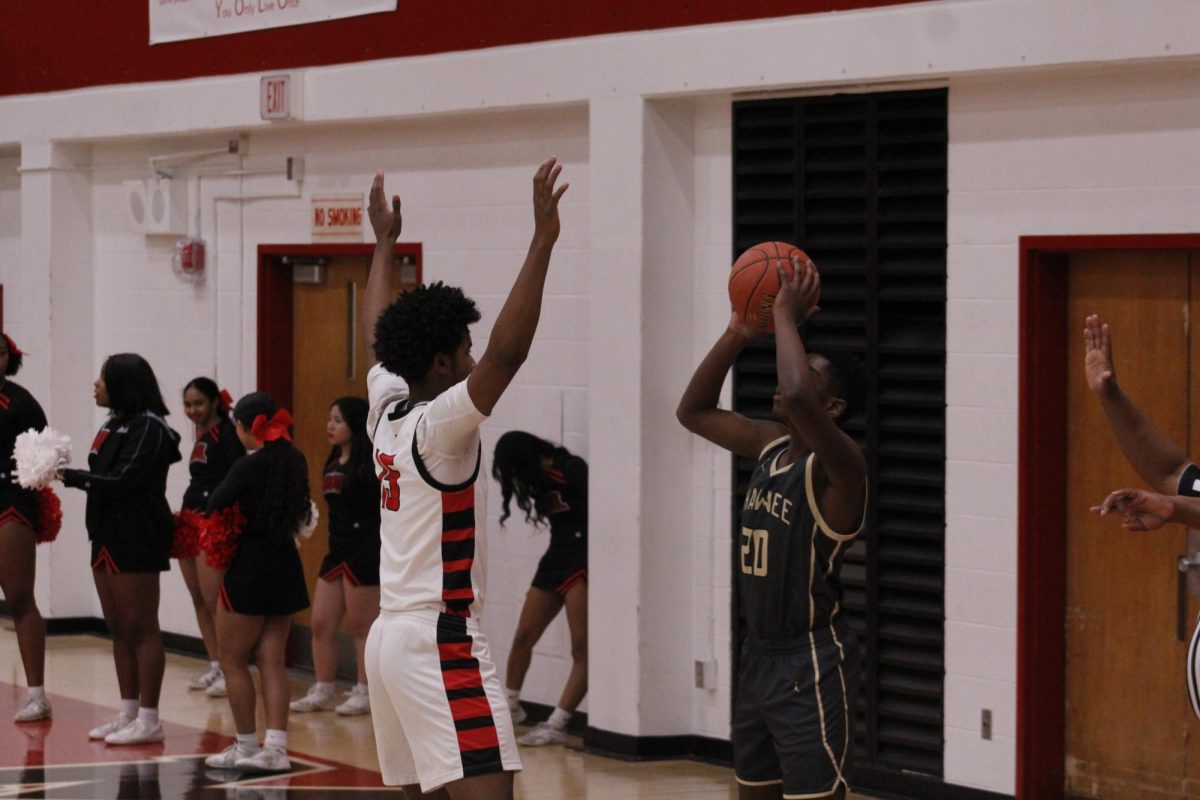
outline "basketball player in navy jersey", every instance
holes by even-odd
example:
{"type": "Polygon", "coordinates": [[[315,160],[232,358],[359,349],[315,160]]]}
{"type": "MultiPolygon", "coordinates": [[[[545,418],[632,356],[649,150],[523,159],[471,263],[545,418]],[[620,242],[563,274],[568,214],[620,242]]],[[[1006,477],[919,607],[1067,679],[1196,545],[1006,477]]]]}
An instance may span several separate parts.
{"type": "Polygon", "coordinates": [[[814,312],[820,281],[815,266],[794,256],[792,277],[780,270],[781,287],[774,304],[777,382],[771,420],[757,420],[717,407],[723,380],[746,343],[757,334],[736,316],[696,370],[677,408],[677,417],[687,429],[736,454],[757,459],[741,515],[740,563],[735,564],[736,585],[747,632],[742,648],[732,732],[736,776],[741,800],[845,797],[852,746],[855,699],[860,676],[859,648],[841,610],[840,564],[847,548],[862,529],[867,498],[865,458],[860,448],[839,426],[861,406],[865,377],[861,363],[846,353],[808,354],[797,328],[814,312]]]}
{"type": "Polygon", "coordinates": [[[402,227],[399,196],[388,203],[380,173],[372,185],[369,212],[377,240],[363,305],[364,338],[379,362],[368,371],[368,429],[381,482],[380,614],[369,632],[365,655],[371,709],[383,782],[402,786],[405,798],[425,797],[454,800],[510,800],[513,795],[513,773],[521,768],[508,704],[478,621],[484,607],[486,551],[486,478],[478,430],[527,358],[537,326],[552,251],[560,231],[558,203],[568,184],[555,187],[561,168],[552,157],[538,168],[533,180],[534,231],[524,262],[495,321],[487,347],[477,363],[472,356],[469,326],[481,318],[475,304],[459,289],[438,283],[418,287],[395,298],[391,291],[393,249],[402,227]]]}

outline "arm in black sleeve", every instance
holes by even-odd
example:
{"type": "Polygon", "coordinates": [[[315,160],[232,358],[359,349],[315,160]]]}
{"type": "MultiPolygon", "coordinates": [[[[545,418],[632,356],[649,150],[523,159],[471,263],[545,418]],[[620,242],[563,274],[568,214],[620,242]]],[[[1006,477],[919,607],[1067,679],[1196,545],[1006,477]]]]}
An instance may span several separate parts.
{"type": "Polygon", "coordinates": [[[40,404],[30,395],[22,408],[22,412],[16,427],[16,433],[22,433],[30,430],[41,431],[47,427],[48,421],[40,404]]]}
{"type": "Polygon", "coordinates": [[[564,465],[564,472],[567,482],[568,490],[572,500],[572,505],[586,509],[588,496],[588,465],[581,457],[571,456],[564,465]]]}
{"type": "Polygon", "coordinates": [[[238,437],[235,428],[222,426],[219,438],[219,445],[222,451],[222,455],[227,465],[232,465],[247,453],[241,441],[238,437]]]}
{"type": "Polygon", "coordinates": [[[129,430],[110,469],[104,473],[95,473],[84,470],[68,469],[63,472],[63,483],[70,487],[83,489],[98,496],[119,497],[138,491],[146,475],[158,461],[160,448],[166,446],[167,431],[163,425],[148,417],[134,417],[128,424],[129,430]]]}
{"type": "Polygon", "coordinates": [[[210,494],[208,504],[208,513],[212,514],[222,511],[235,505],[242,501],[252,487],[252,477],[254,473],[254,466],[250,462],[250,458],[243,458],[235,462],[219,485],[210,494]]]}

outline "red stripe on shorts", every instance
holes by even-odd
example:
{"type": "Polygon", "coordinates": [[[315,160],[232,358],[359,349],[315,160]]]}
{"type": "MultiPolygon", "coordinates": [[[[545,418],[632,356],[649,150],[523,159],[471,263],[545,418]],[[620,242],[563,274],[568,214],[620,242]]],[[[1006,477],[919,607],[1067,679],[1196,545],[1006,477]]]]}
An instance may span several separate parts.
{"type": "Polygon", "coordinates": [[[472,644],[469,640],[465,642],[439,643],[438,648],[441,660],[445,661],[469,659],[473,657],[471,652],[472,644]]]}
{"type": "Polygon", "coordinates": [[[499,743],[496,729],[494,725],[457,732],[460,750],[464,752],[498,747],[499,743]]]}
{"type": "Polygon", "coordinates": [[[476,668],[448,670],[442,672],[445,687],[447,691],[458,689],[482,687],[482,678],[477,666],[476,668]]]}
{"type": "Polygon", "coordinates": [[[450,700],[450,707],[452,716],[455,721],[491,716],[491,709],[486,696],[450,700]]]}

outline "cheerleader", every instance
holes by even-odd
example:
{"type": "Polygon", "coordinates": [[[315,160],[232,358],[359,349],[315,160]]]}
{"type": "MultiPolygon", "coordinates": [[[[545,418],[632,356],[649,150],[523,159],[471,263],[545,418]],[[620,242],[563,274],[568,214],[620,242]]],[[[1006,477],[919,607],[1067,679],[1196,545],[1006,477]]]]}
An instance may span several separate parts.
{"type": "Polygon", "coordinates": [[[106,624],[113,637],[113,652],[121,698],[121,711],[111,720],[89,731],[89,738],[124,745],[163,741],[163,730],[157,713],[164,668],[164,653],[158,618],[161,572],[167,570],[175,523],[165,495],[168,466],[180,460],[179,435],[169,427],[163,417],[168,413],[151,366],[137,354],[118,354],[107,358],[93,387],[96,405],[109,409],[109,416],[95,438],[88,457],[88,470],[70,469],[62,471],[65,485],[87,491],[86,524],[90,541],[93,577],[106,624]]]}
{"type": "Polygon", "coordinates": [[[34,597],[36,558],[35,543],[54,539],[61,516],[39,503],[40,493],[15,485],[13,450],[17,435],[31,429],[42,430],[47,424],[43,410],[27,390],[8,379],[20,370],[24,354],[6,334],[0,335],[0,396],[0,463],[5,471],[0,476],[0,587],[13,620],[28,687],[26,700],[14,716],[15,722],[31,722],[51,718],[51,707],[44,691],[45,626],[34,597]]]}
{"type": "Polygon", "coordinates": [[[312,649],[317,680],[305,696],[291,703],[291,711],[302,712],[334,709],[341,715],[369,714],[370,708],[363,655],[367,636],[379,610],[380,506],[380,485],[373,468],[372,447],[366,432],[367,402],[359,397],[341,397],[331,407],[327,430],[332,449],[325,464],[323,486],[329,514],[329,551],[321,565],[313,603],[312,624],[312,649]],[[335,634],[344,614],[355,640],[357,683],[344,703],[336,704],[334,684],[336,663],[335,634]]]}
{"type": "Polygon", "coordinates": [[[502,526],[510,515],[510,502],[515,498],[527,521],[537,526],[549,524],[551,537],[549,548],[540,561],[521,612],[507,664],[506,690],[515,723],[525,720],[525,713],[519,703],[520,690],[531,661],[533,648],[559,611],[565,608],[570,635],[573,664],[561,697],[550,718],[517,739],[520,744],[530,746],[564,743],[566,725],[587,691],[587,462],[552,443],[525,432],[511,431],[502,435],[495,446],[492,473],[501,486],[503,502],[502,526]]]}
{"type": "Polygon", "coordinates": [[[224,697],[226,692],[224,677],[220,667],[213,616],[215,609],[220,576],[196,556],[200,553],[199,536],[206,512],[210,494],[222,480],[233,463],[246,452],[229,417],[229,394],[219,389],[214,381],[206,377],[196,377],[185,386],[183,396],[185,413],[195,426],[195,439],[189,464],[191,481],[184,495],[181,510],[176,516],[175,538],[170,557],[176,558],[191,598],[205,649],[210,661],[210,668],[192,678],[188,684],[188,689],[205,690],[210,697],[224,697]]]}
{"type": "Polygon", "coordinates": [[[265,393],[252,393],[242,398],[234,408],[233,417],[240,440],[252,453],[237,461],[209,498],[209,517],[201,538],[208,566],[225,571],[219,590],[216,624],[218,646],[237,735],[236,742],[221,753],[205,759],[208,767],[273,772],[291,769],[286,750],[289,686],[285,662],[287,640],[293,614],[309,606],[303,568],[293,536],[311,519],[306,459],[292,444],[288,432],[292,418],[265,393]],[[252,654],[260,673],[267,729],[263,748],[257,743],[255,687],[248,665],[252,654]]]}

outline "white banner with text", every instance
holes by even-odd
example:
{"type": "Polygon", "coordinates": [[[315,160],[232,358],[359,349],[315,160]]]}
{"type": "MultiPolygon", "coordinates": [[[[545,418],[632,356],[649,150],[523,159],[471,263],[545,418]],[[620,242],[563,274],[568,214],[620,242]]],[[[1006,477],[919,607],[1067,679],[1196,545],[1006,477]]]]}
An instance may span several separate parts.
{"type": "Polygon", "coordinates": [[[398,0],[149,0],[150,44],[156,44],[232,34],[254,30],[314,23],[335,19],[397,10],[398,0]]]}

